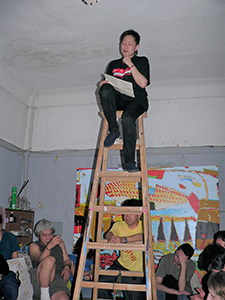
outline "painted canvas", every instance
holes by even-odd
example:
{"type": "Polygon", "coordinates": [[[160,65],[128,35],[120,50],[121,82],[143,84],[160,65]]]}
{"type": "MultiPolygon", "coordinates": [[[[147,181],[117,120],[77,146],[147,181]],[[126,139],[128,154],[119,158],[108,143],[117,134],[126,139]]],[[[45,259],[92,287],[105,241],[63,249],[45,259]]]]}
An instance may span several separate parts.
{"type": "MultiPolygon", "coordinates": [[[[155,264],[165,254],[172,252],[181,244],[185,242],[189,243],[194,247],[196,260],[206,245],[212,242],[213,234],[219,230],[219,193],[218,170],[218,166],[204,166],[200,167],[182,167],[154,168],[147,168],[148,175],[149,197],[151,212],[152,235],[154,250],[155,264]]],[[[93,169],[77,169],[77,175],[76,188],[75,211],[74,236],[74,245],[82,232],[84,226],[91,190],[91,178],[93,178],[93,169]]],[[[120,205],[122,201],[128,198],[132,198],[141,199],[141,189],[138,183],[130,182],[118,182],[107,182],[105,192],[105,203],[108,205],[120,205]]],[[[102,234],[107,231],[109,227],[112,223],[122,219],[122,215],[113,215],[105,214],[103,218],[102,234]]],[[[102,266],[104,268],[112,264],[116,257],[116,253],[102,252],[102,266]]],[[[92,234],[94,239],[95,231],[95,224],[93,224],[93,229],[92,234]]],[[[96,200],[97,201],[99,193],[96,200]]]]}

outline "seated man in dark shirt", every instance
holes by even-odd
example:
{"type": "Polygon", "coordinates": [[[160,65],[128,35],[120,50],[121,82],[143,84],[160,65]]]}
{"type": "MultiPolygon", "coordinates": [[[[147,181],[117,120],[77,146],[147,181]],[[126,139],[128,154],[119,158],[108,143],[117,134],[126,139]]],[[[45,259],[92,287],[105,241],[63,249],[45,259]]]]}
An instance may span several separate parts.
{"type": "Polygon", "coordinates": [[[59,236],[54,236],[55,229],[52,223],[48,220],[42,219],[35,225],[35,229],[34,231],[39,240],[37,242],[29,244],[29,252],[32,262],[34,268],[29,271],[30,275],[31,282],[33,286],[34,293],[34,297],[43,300],[59,300],[61,299],[68,300],[70,295],[69,290],[66,285],[67,285],[70,273],[71,262],[67,253],[65,245],[61,237],[59,236]]]}
{"type": "Polygon", "coordinates": [[[1,266],[0,274],[1,278],[0,283],[0,289],[4,295],[5,299],[12,300],[13,300],[17,299],[18,293],[18,289],[19,285],[14,272],[10,271],[7,263],[6,260],[19,257],[18,256],[18,254],[19,246],[17,238],[13,234],[6,232],[2,229],[3,218],[1,214],[0,217],[0,251],[1,259],[0,268],[1,266]]]}
{"type": "Polygon", "coordinates": [[[157,295],[157,299],[162,300],[174,299],[181,300],[186,300],[192,293],[190,282],[195,270],[195,263],[190,259],[194,253],[194,249],[190,245],[186,243],[179,246],[175,253],[168,254],[162,257],[159,263],[156,273],[156,281],[157,295]]]}

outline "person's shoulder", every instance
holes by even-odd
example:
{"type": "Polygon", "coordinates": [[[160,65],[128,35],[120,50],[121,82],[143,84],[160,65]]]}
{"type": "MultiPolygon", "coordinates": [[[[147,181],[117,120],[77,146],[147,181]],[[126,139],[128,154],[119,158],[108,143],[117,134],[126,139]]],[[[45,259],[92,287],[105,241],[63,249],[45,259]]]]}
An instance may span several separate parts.
{"type": "Polygon", "coordinates": [[[94,262],[92,258],[87,258],[87,260],[90,264],[94,264],[92,263],[94,262]]]}
{"type": "Polygon", "coordinates": [[[7,232],[3,230],[3,232],[4,238],[9,239],[17,240],[16,236],[13,234],[9,232],[7,232]]]}
{"type": "Polygon", "coordinates": [[[118,58],[120,59],[115,59],[109,62],[109,66],[112,66],[116,65],[123,64],[122,59],[123,58],[118,58]]]}
{"type": "Polygon", "coordinates": [[[121,58],[113,59],[115,60],[110,61],[110,63],[122,62],[122,56],[121,58]]]}
{"type": "Polygon", "coordinates": [[[68,255],[71,261],[72,260],[75,264],[77,260],[77,255],[75,254],[68,254],[68,255]]]}
{"type": "Polygon", "coordinates": [[[191,259],[188,260],[189,265],[192,265],[190,266],[195,267],[195,262],[191,259]]]}
{"type": "Polygon", "coordinates": [[[134,56],[134,60],[136,60],[142,62],[147,62],[148,60],[148,58],[144,56],[134,56]]]}
{"type": "Polygon", "coordinates": [[[161,259],[162,260],[171,260],[172,259],[174,254],[173,253],[170,253],[163,255],[161,259]]]}
{"type": "Polygon", "coordinates": [[[126,222],[124,221],[116,221],[113,225],[112,227],[113,229],[118,228],[125,227],[126,226],[126,222]]]}
{"type": "Polygon", "coordinates": [[[121,221],[117,221],[112,225],[115,226],[120,226],[126,224],[126,222],[122,220],[121,221]]]}
{"type": "Polygon", "coordinates": [[[38,242],[36,240],[35,242],[31,242],[29,245],[29,249],[34,247],[38,247],[38,242]]]}

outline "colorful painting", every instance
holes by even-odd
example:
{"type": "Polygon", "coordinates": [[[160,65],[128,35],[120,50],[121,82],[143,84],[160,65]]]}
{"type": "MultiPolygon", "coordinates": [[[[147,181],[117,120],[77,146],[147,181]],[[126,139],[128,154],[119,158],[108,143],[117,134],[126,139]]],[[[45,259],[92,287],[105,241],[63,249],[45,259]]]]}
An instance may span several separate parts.
{"type": "MultiPolygon", "coordinates": [[[[191,244],[195,250],[195,259],[206,245],[212,242],[213,234],[219,230],[219,197],[218,166],[208,166],[206,167],[173,167],[153,169],[148,168],[149,201],[150,201],[151,213],[152,234],[155,262],[157,263],[160,258],[165,254],[172,252],[182,243],[187,242],[191,244]]],[[[93,169],[78,169],[77,172],[74,235],[74,244],[82,232],[91,192],[91,178],[93,178],[93,169]]],[[[105,204],[119,206],[124,199],[131,198],[141,199],[141,190],[139,184],[132,182],[107,182],[105,192],[105,204]]],[[[109,215],[105,214],[103,218],[103,225],[102,229],[103,233],[107,231],[111,223],[121,219],[122,215],[109,215]]],[[[102,258],[102,267],[110,265],[116,258],[115,253],[106,252],[102,258]]],[[[93,224],[93,230],[92,232],[93,238],[95,234],[94,229],[96,224],[93,224]]],[[[115,171],[121,170],[117,168],[115,171]]]]}

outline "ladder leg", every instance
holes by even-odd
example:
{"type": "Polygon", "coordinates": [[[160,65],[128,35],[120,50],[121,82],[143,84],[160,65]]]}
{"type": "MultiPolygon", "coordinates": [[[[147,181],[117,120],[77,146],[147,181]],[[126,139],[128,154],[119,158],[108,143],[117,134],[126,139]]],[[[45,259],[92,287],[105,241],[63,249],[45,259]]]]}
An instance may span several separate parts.
{"type": "MultiPolygon", "coordinates": [[[[94,272],[94,281],[97,282],[99,281],[99,275],[100,257],[101,249],[96,249],[95,261],[94,272]]],[[[103,212],[99,212],[98,215],[97,234],[97,242],[99,242],[101,241],[103,228],[102,229],[103,219],[103,212]]],[[[105,187],[106,182],[105,178],[102,178],[101,181],[100,196],[99,205],[102,206],[104,205],[105,187]]],[[[102,166],[102,170],[105,171],[107,170],[108,152],[108,148],[104,148],[103,153],[103,159],[102,166]]],[[[98,289],[95,287],[94,286],[93,293],[93,299],[97,299],[97,295],[98,289]]]]}
{"type": "Polygon", "coordinates": [[[107,134],[108,126],[106,119],[104,119],[102,133],[100,143],[99,151],[97,160],[95,173],[92,191],[90,200],[88,216],[87,219],[84,234],[83,244],[82,246],[80,259],[78,269],[74,292],[73,296],[73,300],[79,300],[80,291],[81,287],[81,283],[83,278],[84,269],[86,260],[87,252],[87,243],[89,240],[91,234],[91,230],[94,213],[93,212],[93,208],[95,204],[97,192],[99,181],[99,173],[102,165],[102,161],[104,146],[103,148],[104,139],[107,134]]]}
{"type": "Polygon", "coordinates": [[[145,237],[146,253],[145,252],[146,268],[146,288],[147,300],[157,300],[156,291],[155,275],[154,266],[153,245],[152,241],[151,218],[151,214],[149,200],[148,185],[147,166],[146,151],[144,135],[143,116],[140,116],[138,119],[139,130],[140,150],[141,165],[141,169],[143,173],[142,190],[142,196],[145,203],[145,208],[147,211],[147,216],[144,221],[144,226],[147,230],[147,233],[145,237]]]}

